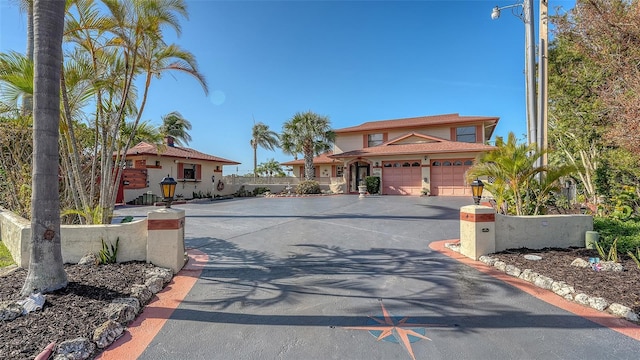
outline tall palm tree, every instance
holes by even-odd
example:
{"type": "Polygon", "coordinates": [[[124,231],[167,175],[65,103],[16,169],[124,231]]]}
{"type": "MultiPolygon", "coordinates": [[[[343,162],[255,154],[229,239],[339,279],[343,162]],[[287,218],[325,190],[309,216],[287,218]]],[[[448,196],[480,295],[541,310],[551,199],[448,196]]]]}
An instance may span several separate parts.
{"type": "Polygon", "coordinates": [[[313,179],[314,175],[313,156],[330,149],[335,139],[335,134],[331,128],[329,117],[319,115],[309,111],[303,113],[301,112],[296,113],[291,119],[284,123],[281,138],[281,145],[284,152],[295,156],[299,153],[303,154],[305,161],[305,180],[309,180],[313,179]]]}
{"type": "Polygon", "coordinates": [[[269,129],[269,126],[261,122],[253,124],[252,133],[252,137],[250,141],[250,144],[253,150],[254,170],[254,176],[257,175],[257,150],[258,146],[259,146],[265,149],[273,151],[277,147],[279,146],[279,135],[275,132],[269,129]]]}
{"type": "Polygon", "coordinates": [[[179,145],[183,145],[182,143],[184,140],[184,144],[188,144],[192,139],[187,131],[192,129],[191,123],[186,119],[177,111],[174,111],[162,117],[162,124],[159,129],[160,134],[165,137],[170,137],[179,145]]]}
{"type": "Polygon", "coordinates": [[[34,292],[50,292],[67,286],[68,280],[63,266],[60,235],[60,210],[58,168],[58,148],[60,113],[60,70],[62,62],[62,41],[64,24],[65,0],[35,0],[33,5],[34,45],[33,148],[31,227],[31,249],[29,271],[21,292],[24,296],[34,292]]]}

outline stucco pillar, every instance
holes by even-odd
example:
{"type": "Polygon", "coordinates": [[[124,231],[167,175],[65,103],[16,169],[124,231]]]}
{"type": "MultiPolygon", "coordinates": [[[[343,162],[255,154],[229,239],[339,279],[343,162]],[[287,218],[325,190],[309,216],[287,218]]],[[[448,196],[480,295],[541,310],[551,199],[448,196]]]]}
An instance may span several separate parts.
{"type": "Polygon", "coordinates": [[[462,207],[460,213],[460,253],[477,261],[480,256],[495,252],[495,211],[492,207],[473,205],[462,207]]]}
{"type": "Polygon", "coordinates": [[[185,214],[184,210],[169,208],[163,208],[148,213],[147,261],[157,266],[172,269],[175,274],[182,268],[185,263],[184,234],[185,214]]]}

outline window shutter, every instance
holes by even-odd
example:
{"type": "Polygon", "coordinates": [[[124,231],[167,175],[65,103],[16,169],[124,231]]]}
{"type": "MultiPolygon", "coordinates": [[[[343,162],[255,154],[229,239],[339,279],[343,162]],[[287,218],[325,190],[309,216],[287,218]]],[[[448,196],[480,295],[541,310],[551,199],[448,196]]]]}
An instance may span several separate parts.
{"type": "Polygon", "coordinates": [[[195,171],[195,176],[196,180],[201,180],[201,171],[202,165],[197,163],[195,171]]]}
{"type": "Polygon", "coordinates": [[[184,179],[184,164],[182,163],[178,163],[177,166],[177,178],[180,179],[184,179]]]}

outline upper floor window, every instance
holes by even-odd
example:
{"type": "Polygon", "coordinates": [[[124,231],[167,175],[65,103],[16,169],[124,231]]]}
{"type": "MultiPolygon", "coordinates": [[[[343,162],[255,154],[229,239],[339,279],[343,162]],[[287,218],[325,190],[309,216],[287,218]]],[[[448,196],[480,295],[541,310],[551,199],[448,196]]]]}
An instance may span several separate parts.
{"type": "Polygon", "coordinates": [[[460,127],[456,128],[456,141],[460,142],[464,142],[475,143],[476,141],[476,127],[474,126],[468,126],[464,127],[460,127]]]}
{"type": "Polygon", "coordinates": [[[377,146],[382,144],[384,140],[383,134],[381,133],[377,134],[369,134],[368,137],[368,147],[370,147],[377,146]]]}

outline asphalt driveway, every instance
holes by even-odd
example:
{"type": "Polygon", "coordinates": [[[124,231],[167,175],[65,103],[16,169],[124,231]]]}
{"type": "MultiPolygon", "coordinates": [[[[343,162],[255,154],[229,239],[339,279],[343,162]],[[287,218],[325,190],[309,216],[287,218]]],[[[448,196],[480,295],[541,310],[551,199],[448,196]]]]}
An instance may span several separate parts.
{"type": "MultiPolygon", "coordinates": [[[[471,203],[471,198],[415,197],[382,196],[359,199],[355,195],[303,198],[248,198],[174,206],[186,210],[186,245],[208,254],[209,260],[196,283],[140,357],[144,359],[545,359],[637,359],[640,342],[548,304],[494,278],[429,249],[429,242],[459,237],[459,207],[471,203]]],[[[118,208],[117,215],[144,216],[151,208],[118,208]]]]}

